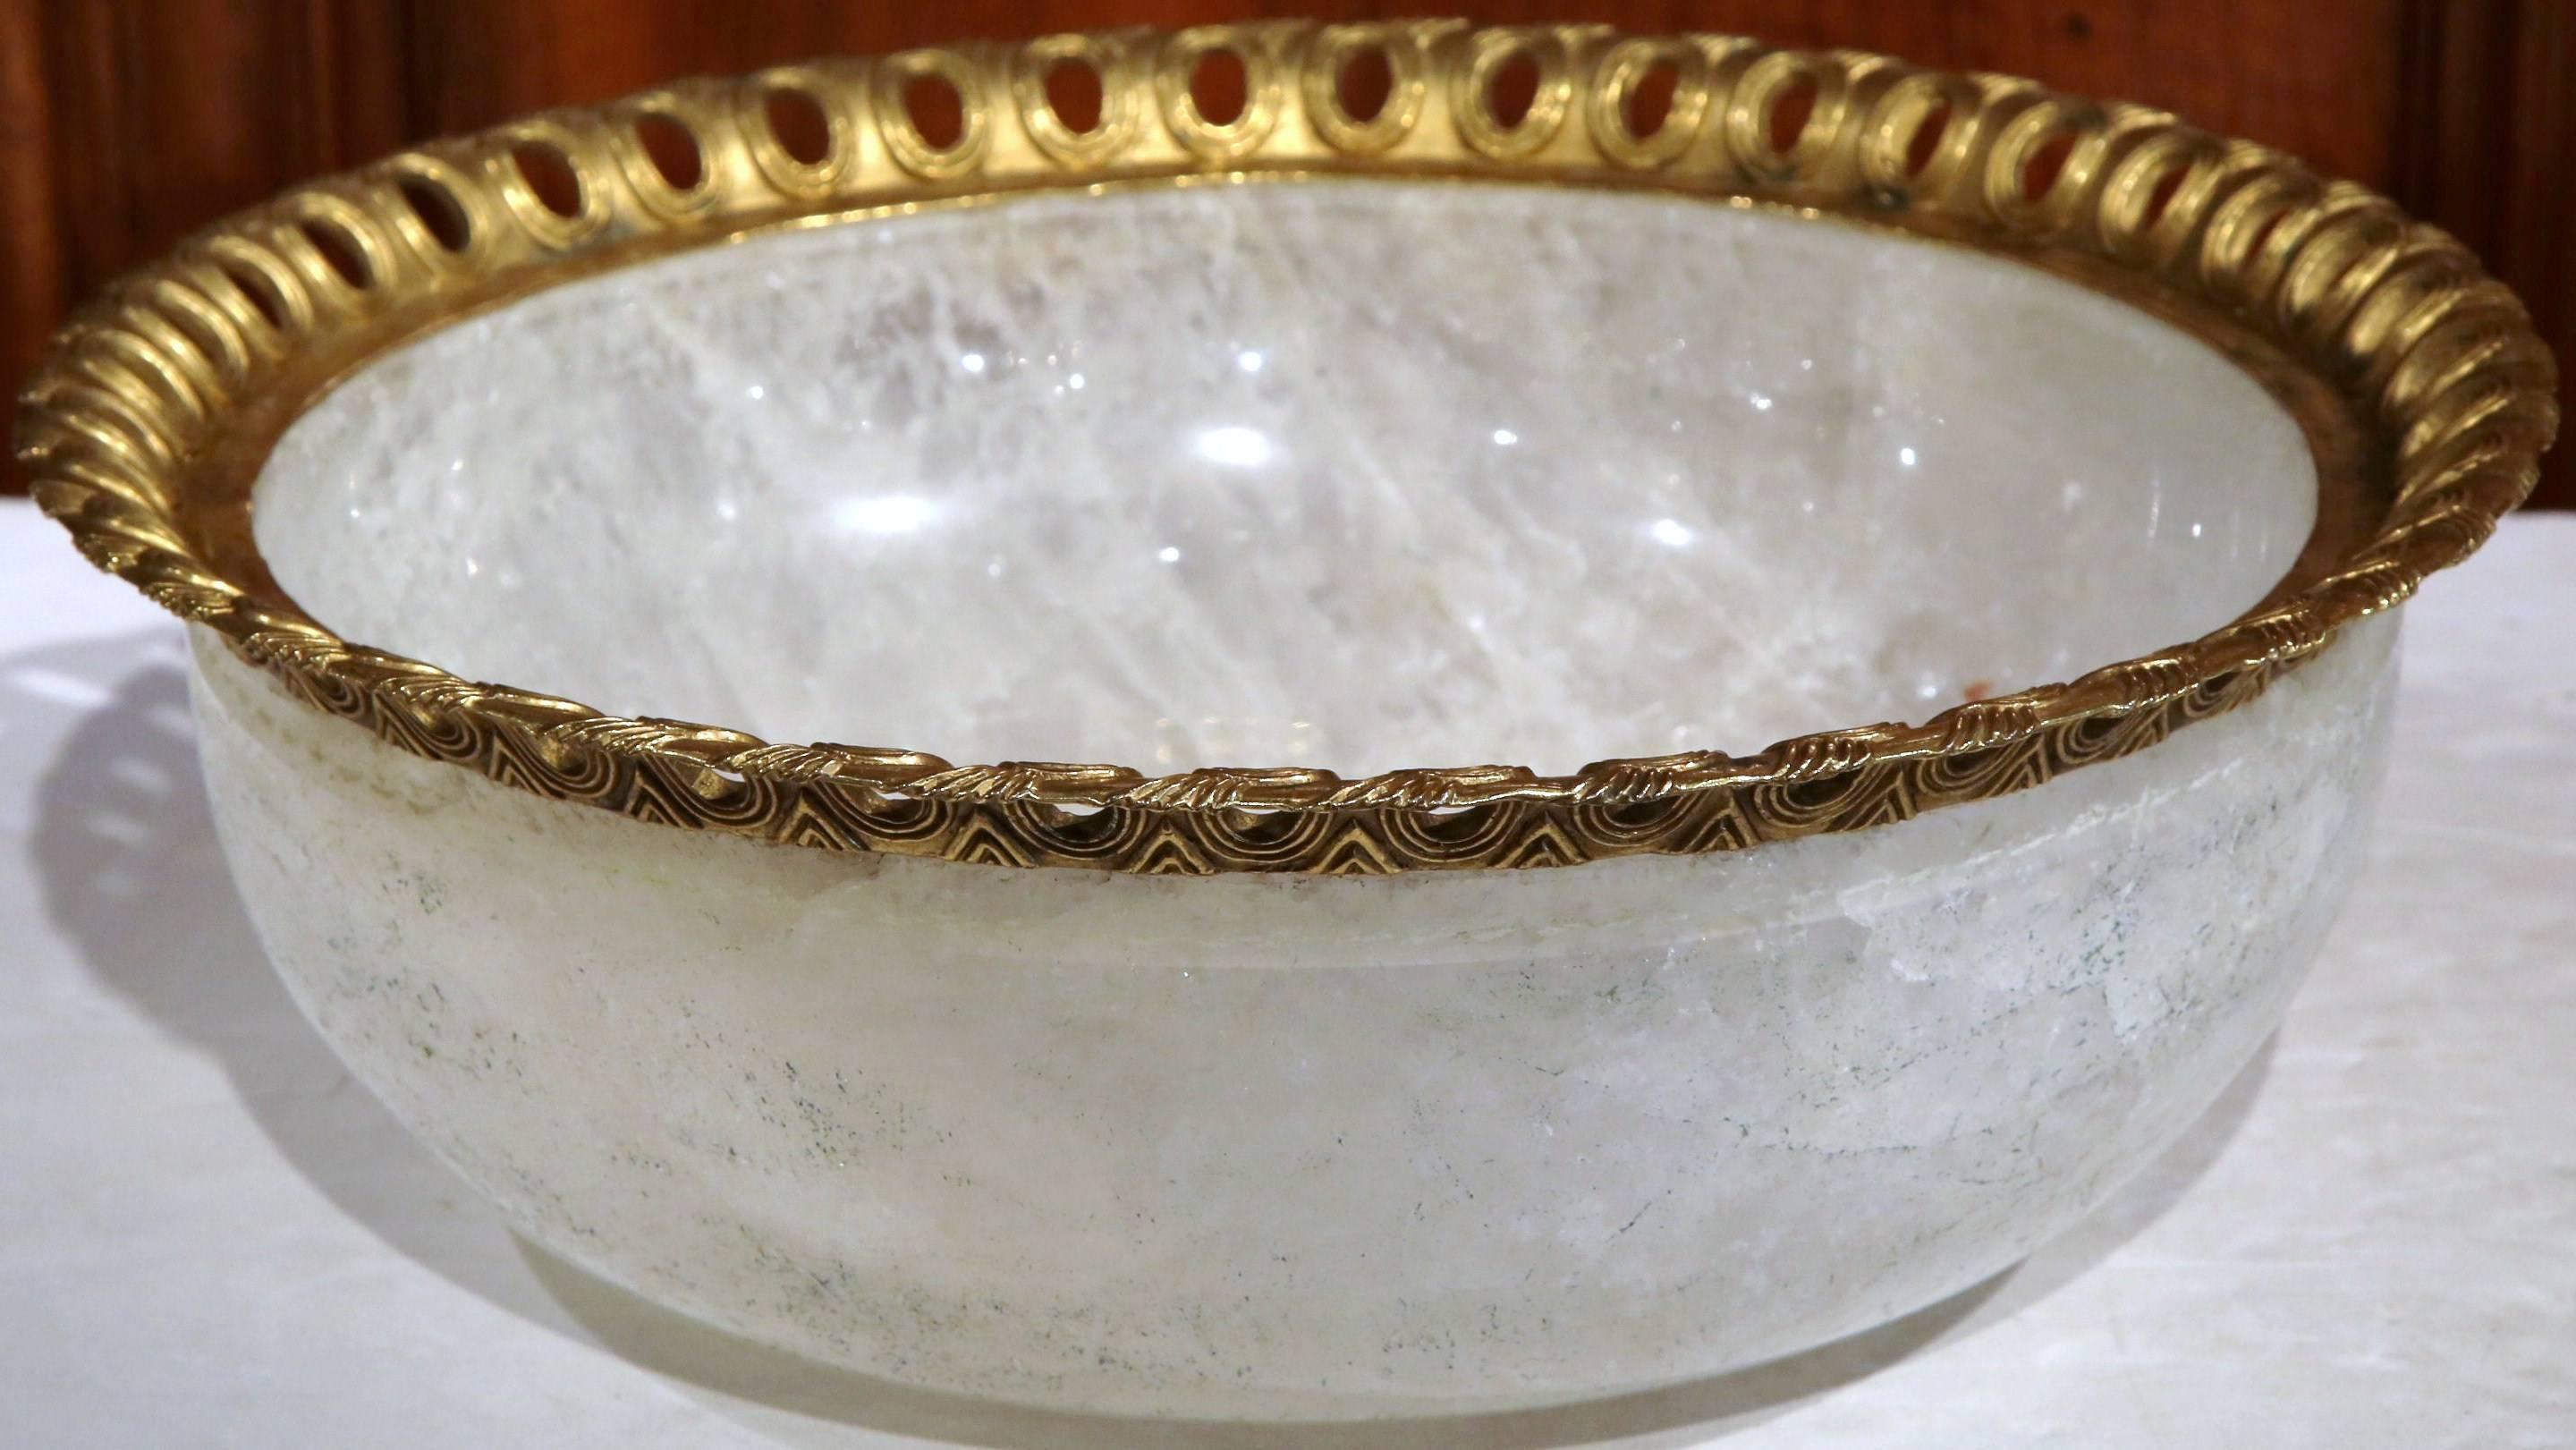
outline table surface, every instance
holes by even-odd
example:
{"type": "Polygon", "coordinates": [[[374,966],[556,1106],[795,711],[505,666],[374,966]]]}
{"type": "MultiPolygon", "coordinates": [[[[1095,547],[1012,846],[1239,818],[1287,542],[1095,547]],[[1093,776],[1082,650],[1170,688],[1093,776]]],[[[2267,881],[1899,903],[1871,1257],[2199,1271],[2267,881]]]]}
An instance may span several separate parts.
{"type": "Polygon", "coordinates": [[[92,574],[23,501],[0,501],[0,1174],[0,1444],[11,1446],[864,1447],[1455,1446],[1492,1450],[1609,1442],[1680,1447],[2079,1446],[2543,1447],[2576,1445],[2576,968],[2576,517],[2513,519],[2488,553],[2410,606],[2396,757],[2368,871],[2280,1034],[2187,1139],[2082,1226],[2004,1277],[1898,1324],[1755,1372],[1581,1408],[1388,1426],[1211,1428],[1082,1419],[890,1388],[775,1355],[661,1312],[523,1245],[341,1069],[275,984],[230,888],[196,782],[179,627],[117,582],[92,574]]]}

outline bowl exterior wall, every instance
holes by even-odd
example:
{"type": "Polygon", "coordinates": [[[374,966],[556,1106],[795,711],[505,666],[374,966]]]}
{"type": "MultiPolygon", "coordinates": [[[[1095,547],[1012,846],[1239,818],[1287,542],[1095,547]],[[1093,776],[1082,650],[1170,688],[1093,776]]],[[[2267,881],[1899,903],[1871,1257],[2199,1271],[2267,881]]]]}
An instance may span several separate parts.
{"type": "Polygon", "coordinates": [[[2188,1126],[2274,1029],[2353,875],[2386,752],[2397,623],[2370,619],[2244,708],[2034,789],[1884,827],[1733,852],[1540,870],[1170,878],[849,856],[656,827],[514,791],[401,752],[287,697],[199,629],[196,695],[209,792],[242,895],[287,986],[349,1067],[533,1239],[637,1291],[758,1339],[916,1385],[1102,1410],[1223,1416],[1334,1416],[1543,1402],[1703,1376],[1876,1324],[1996,1273],[2073,1220],[2188,1126]]]}

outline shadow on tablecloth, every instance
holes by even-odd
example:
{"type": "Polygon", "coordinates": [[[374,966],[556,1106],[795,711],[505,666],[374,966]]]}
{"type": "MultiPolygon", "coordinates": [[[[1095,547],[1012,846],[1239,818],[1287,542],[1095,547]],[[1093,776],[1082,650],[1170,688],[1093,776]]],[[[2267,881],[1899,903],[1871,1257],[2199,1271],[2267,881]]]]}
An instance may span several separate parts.
{"type": "Polygon", "coordinates": [[[714,1407],[788,1444],[834,1445],[871,1431],[1009,1450],[1174,1450],[1184,1448],[1339,1450],[1389,1446],[1522,1450],[1613,1442],[1680,1446],[1744,1428],[2006,1317],[2080,1275],[2162,1215],[2216,1160],[2249,1112],[2271,1059],[2269,1043],[2184,1139],[2083,1223],[2015,1269],[1893,1323],[1776,1362],[1680,1386],[1544,1410],[1348,1424],[1244,1425],[1118,1419],[1011,1406],[894,1384],[769,1349],[660,1308],[512,1237],[463,1181],[435,1160],[337,1063],[272,974],[230,885],[202,793],[187,706],[183,648],[160,631],[125,639],[54,646],[0,659],[0,720],[19,721],[45,710],[77,716],[39,786],[34,848],[47,912],[82,952],[88,969],[169,1032],[216,1059],[279,1152],[338,1208],[389,1246],[453,1283],[528,1320],[583,1338],[702,1392],[714,1407]]]}
{"type": "Polygon", "coordinates": [[[38,783],[32,845],[44,908],[92,973],[167,1033],[219,1061],[250,1115],[287,1161],[341,1211],[387,1245],[468,1291],[535,1321],[579,1333],[520,1264],[511,1236],[469,1185],[439,1162],[336,1060],[272,972],[234,891],[214,833],[198,770],[182,640],[164,629],[115,638],[52,646],[0,659],[0,718],[12,736],[47,712],[72,718],[63,746],[38,783]]]}

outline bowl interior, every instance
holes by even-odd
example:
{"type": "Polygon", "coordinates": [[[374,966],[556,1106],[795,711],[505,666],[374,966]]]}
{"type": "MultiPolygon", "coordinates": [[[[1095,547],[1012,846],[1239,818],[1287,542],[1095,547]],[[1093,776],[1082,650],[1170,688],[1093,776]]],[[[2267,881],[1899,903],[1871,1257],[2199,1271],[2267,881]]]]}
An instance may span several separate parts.
{"type": "Polygon", "coordinates": [[[1370,178],[1059,194],[775,232],[571,281],[403,345],[350,376],[288,429],[255,484],[254,535],[280,585],[347,638],[616,712],[717,722],[770,737],[932,749],[956,761],[1102,759],[1162,772],[1212,764],[1325,766],[1352,775],[1409,765],[1505,762],[1564,772],[1593,759],[1711,746],[1746,751],[1793,733],[1923,715],[2197,637],[2256,603],[2295,561],[2317,516],[2317,469],[2298,422],[2251,377],[2202,341],[2127,305],[2008,259],[1834,221],[1673,196],[1370,178]]]}

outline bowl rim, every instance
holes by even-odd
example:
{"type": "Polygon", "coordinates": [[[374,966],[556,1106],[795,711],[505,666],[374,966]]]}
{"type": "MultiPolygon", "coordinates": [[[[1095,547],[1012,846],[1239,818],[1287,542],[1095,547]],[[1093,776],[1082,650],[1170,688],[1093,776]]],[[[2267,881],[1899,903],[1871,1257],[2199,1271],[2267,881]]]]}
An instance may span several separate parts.
{"type": "Polygon", "coordinates": [[[2255,143],[2212,137],[2144,106],[2073,99],[2016,77],[1921,70],[1873,53],[1774,49],[1740,35],[1629,35],[1601,26],[1285,20],[963,44],[684,82],[424,145],[225,218],[118,283],[58,334],[22,397],[15,451],[35,498],[94,562],[225,642],[293,694],[412,753],[468,766],[503,784],[652,821],[797,845],[984,863],[1195,875],[1555,866],[1626,855],[1705,853],[1885,824],[1934,808],[2004,794],[2134,750],[2239,704],[2479,546],[2531,489],[2556,428],[2555,367],[2521,303],[2453,239],[2371,192],[2255,143]],[[307,614],[271,578],[248,525],[251,488],[277,437],[338,380],[410,338],[578,276],[748,235],[1046,193],[1321,176],[1605,187],[1772,208],[1930,237],[2031,263],[2181,325],[2247,369],[2300,420],[2318,460],[2321,521],[2300,561],[2264,601],[2199,640],[1929,717],[1798,736],[1746,757],[1714,749],[1601,761],[1560,777],[1502,765],[1402,769],[1354,780],[1318,769],[1206,767],[1152,778],[1126,765],[1014,761],[960,766],[918,750],[772,743],[711,724],[615,716],[350,642],[307,614]],[[1243,63],[1243,109],[1220,123],[1191,100],[1192,73],[1215,50],[1243,63]],[[1047,73],[1070,62],[1100,77],[1099,121],[1075,131],[1048,106],[1047,73]],[[1371,48],[1386,56],[1388,97],[1369,117],[1343,108],[1340,69],[1371,48]],[[770,121],[779,92],[811,102],[829,144],[802,156],[770,121]],[[638,128],[675,124],[698,152],[695,180],[675,186],[638,128]],[[906,89],[927,81],[956,93],[955,134],[927,134],[907,110],[906,89]],[[1495,111],[1490,79],[1522,55],[1536,68],[1535,96],[1515,120],[1495,111]],[[1661,126],[1632,131],[1629,98],[1658,71],[1673,85],[1661,126]],[[1774,108],[1803,91],[1810,112],[1793,133],[1774,108]],[[576,189],[547,194],[540,163],[561,164],[576,189]]]}

